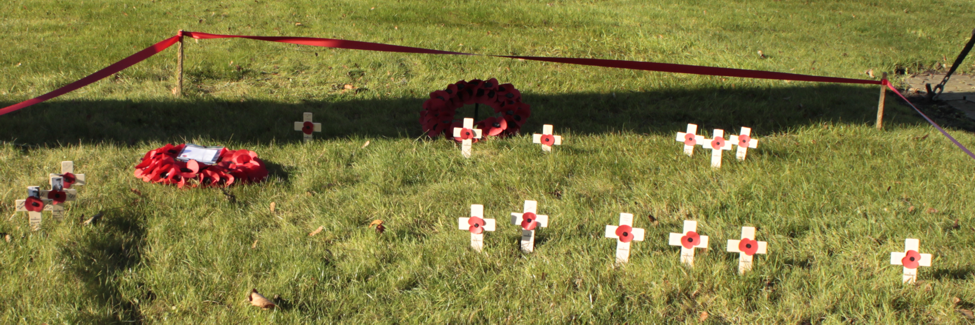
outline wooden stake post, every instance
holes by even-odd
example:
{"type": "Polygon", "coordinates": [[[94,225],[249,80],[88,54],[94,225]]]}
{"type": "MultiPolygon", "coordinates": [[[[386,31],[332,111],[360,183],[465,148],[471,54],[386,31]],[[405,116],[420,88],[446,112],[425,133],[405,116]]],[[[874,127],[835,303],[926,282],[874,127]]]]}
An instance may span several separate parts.
{"type": "Polygon", "coordinates": [[[707,149],[712,149],[712,157],[711,164],[713,168],[721,168],[722,151],[731,150],[732,146],[732,143],[723,138],[723,133],[724,131],[720,129],[714,129],[712,136],[712,139],[705,139],[701,146],[707,149]]]}
{"type": "Polygon", "coordinates": [[[903,265],[903,283],[915,283],[917,276],[917,268],[921,266],[930,267],[932,260],[932,254],[919,254],[919,240],[917,239],[909,238],[905,240],[905,252],[891,252],[891,264],[896,265],[903,265]]]}
{"type": "Polygon", "coordinates": [[[309,112],[303,112],[303,121],[298,121],[294,122],[294,130],[303,132],[303,141],[307,142],[313,139],[312,132],[322,132],[321,123],[313,123],[313,113],[309,112]]]}
{"type": "Polygon", "coordinates": [[[179,38],[178,45],[177,76],[177,84],[175,93],[178,98],[182,95],[183,81],[183,74],[184,56],[183,43],[182,30],[179,31],[180,36],[179,38]]]}
{"type": "Polygon", "coordinates": [[[462,230],[468,230],[471,234],[471,247],[476,251],[481,252],[483,248],[484,231],[495,231],[496,225],[495,219],[485,219],[483,212],[483,205],[475,204],[471,206],[471,216],[459,218],[459,228],[462,230]]]}
{"type": "Polygon", "coordinates": [[[694,258],[694,248],[707,248],[708,244],[708,236],[701,236],[696,231],[697,225],[696,221],[684,220],[683,233],[670,233],[669,238],[669,245],[674,246],[681,246],[681,262],[693,268],[694,258]]]}
{"type": "Polygon", "coordinates": [[[42,219],[42,211],[50,211],[52,200],[41,197],[39,186],[27,186],[28,198],[33,202],[31,207],[27,206],[27,200],[15,200],[16,212],[28,212],[29,223],[33,231],[40,230],[42,219]]]}
{"type": "Polygon", "coordinates": [[[705,139],[704,137],[696,134],[698,126],[695,124],[688,124],[686,132],[678,132],[677,134],[676,141],[684,143],[684,153],[689,156],[692,156],[696,145],[704,143],[705,139]]]}
{"type": "Polygon", "coordinates": [[[616,262],[618,264],[623,264],[628,262],[631,241],[644,241],[645,230],[640,228],[632,228],[633,219],[633,215],[628,213],[620,213],[620,226],[607,225],[605,229],[605,237],[617,239],[616,262]]]}
{"type": "MultiPolygon", "coordinates": [[[[884,111],[885,99],[887,87],[886,85],[881,85],[880,94],[878,105],[878,110],[877,114],[876,127],[878,130],[882,129],[882,120],[884,111]]],[[[887,81],[887,74],[885,71],[882,75],[882,80],[887,81]]]]}
{"type": "Polygon", "coordinates": [[[461,140],[462,153],[465,158],[470,158],[472,151],[472,145],[473,139],[480,139],[482,136],[482,130],[473,128],[473,118],[464,118],[463,123],[463,127],[453,129],[453,138],[461,140]]]}
{"type": "Polygon", "coordinates": [[[728,240],[727,251],[731,253],[739,253],[739,273],[742,274],[752,269],[753,255],[756,254],[767,254],[767,243],[762,241],[755,241],[755,227],[742,227],[742,231],[741,240],[728,240]]]}
{"type": "Polygon", "coordinates": [[[545,124],[543,126],[543,130],[542,134],[533,134],[533,143],[540,144],[544,152],[551,152],[554,145],[561,145],[562,137],[557,135],[553,135],[553,125],[545,124]]]}
{"type": "Polygon", "coordinates": [[[742,127],[740,133],[736,136],[734,135],[729,138],[729,142],[736,144],[738,148],[736,154],[736,158],[740,161],[745,160],[748,148],[757,148],[758,140],[751,138],[750,133],[751,129],[747,127],[742,127]]]}
{"type": "Polygon", "coordinates": [[[533,252],[535,228],[538,226],[547,227],[548,219],[548,215],[536,215],[537,209],[537,201],[526,200],[524,204],[524,213],[511,213],[512,219],[512,224],[522,226],[521,248],[523,252],[528,253],[533,252]]]}

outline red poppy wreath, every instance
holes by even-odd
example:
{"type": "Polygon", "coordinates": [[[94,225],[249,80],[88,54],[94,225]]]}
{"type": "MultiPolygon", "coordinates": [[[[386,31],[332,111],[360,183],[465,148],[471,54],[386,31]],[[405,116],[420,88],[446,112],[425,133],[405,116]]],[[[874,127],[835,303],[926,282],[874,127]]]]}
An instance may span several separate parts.
{"type": "Polygon", "coordinates": [[[257,156],[255,152],[247,150],[229,150],[225,148],[221,149],[213,165],[201,163],[195,160],[182,161],[176,158],[183,150],[187,144],[176,145],[168,144],[163,147],[152,150],[146,153],[142,160],[136,167],[134,176],[142,179],[146,182],[169,184],[175,184],[180,188],[187,184],[193,187],[199,186],[210,187],[220,186],[225,187],[235,183],[260,182],[268,176],[268,172],[263,162],[257,156]]]}
{"type": "Polygon", "coordinates": [[[493,116],[476,122],[476,126],[489,136],[503,136],[517,133],[530,115],[531,111],[529,105],[521,102],[521,94],[512,84],[499,84],[496,79],[492,78],[486,81],[478,80],[465,81],[461,80],[454,84],[448,85],[446,89],[432,92],[429,99],[424,102],[420,120],[423,129],[429,136],[434,138],[442,134],[447,138],[451,138],[454,127],[462,127],[461,117],[455,121],[456,110],[465,105],[476,104],[483,104],[492,108],[500,116],[493,116]]]}

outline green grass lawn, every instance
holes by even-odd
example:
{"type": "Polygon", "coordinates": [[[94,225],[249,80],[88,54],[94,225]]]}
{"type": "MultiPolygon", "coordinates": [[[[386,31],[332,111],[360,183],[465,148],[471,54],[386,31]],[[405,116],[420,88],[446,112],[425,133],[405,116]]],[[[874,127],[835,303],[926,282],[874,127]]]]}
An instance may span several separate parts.
{"type": "MultiPolygon", "coordinates": [[[[175,51],[171,49],[114,76],[67,95],[0,118],[0,231],[12,240],[0,242],[0,323],[615,323],[971,323],[961,311],[975,308],[973,161],[910,110],[888,95],[884,131],[873,128],[879,87],[745,79],[633,71],[478,57],[417,55],[338,50],[244,40],[186,40],[186,95],[174,98],[175,51]],[[428,94],[458,80],[493,78],[516,85],[534,111],[521,136],[475,143],[473,157],[465,160],[451,141],[423,137],[417,114],[428,94]],[[272,176],[264,183],[220,189],[185,189],[145,183],[131,175],[144,152],[172,142],[254,149],[268,165],[272,176]],[[24,198],[26,185],[43,185],[64,159],[89,178],[62,222],[45,216],[43,230],[31,233],[24,213],[14,213],[14,200],[24,198]],[[718,127],[731,134],[748,125],[760,143],[742,163],[727,152],[721,170],[710,169],[708,151],[686,157],[673,134],[696,122],[705,134],[718,127]],[[534,254],[519,252],[519,228],[508,223],[510,212],[520,212],[524,200],[536,200],[551,224],[539,231],[534,254]],[[679,264],[679,249],[667,245],[667,233],[680,231],[684,219],[696,220],[711,242],[691,269],[679,264]],[[629,264],[614,267],[615,240],[603,238],[605,225],[617,225],[620,212],[634,213],[636,227],[647,229],[646,241],[633,243],[629,264]],[[922,269],[916,285],[901,284],[901,267],[889,265],[890,252],[903,250],[904,238],[920,238],[921,252],[934,254],[934,266],[922,269]],[[738,239],[742,226],[756,226],[758,239],[769,242],[769,255],[757,256],[753,272],[737,275],[738,255],[724,252],[727,239],[738,239]],[[457,218],[468,216],[471,204],[484,204],[486,217],[498,219],[498,230],[486,235],[484,253],[471,251],[468,233],[457,229],[457,218]],[[545,124],[553,124],[565,143],[546,155],[530,139],[545,124]],[[309,144],[291,126],[309,110],[325,129],[309,144]],[[245,297],[252,288],[277,299],[280,308],[267,312],[249,305],[245,297]],[[375,218],[387,221],[382,235],[367,227],[375,218]],[[103,212],[97,224],[83,227],[82,221],[103,212]]],[[[174,34],[178,30],[251,35],[328,37],[476,53],[621,59],[727,67],[867,79],[866,70],[898,74],[945,69],[968,39],[975,16],[969,1],[733,1],[491,2],[469,1],[244,1],[231,4],[192,0],[153,2],[9,0],[0,14],[0,107],[29,99],[76,80],[174,34]]],[[[975,147],[975,136],[947,114],[937,114],[963,144],[975,147]]],[[[970,58],[960,72],[975,71],[970,58]]]]}

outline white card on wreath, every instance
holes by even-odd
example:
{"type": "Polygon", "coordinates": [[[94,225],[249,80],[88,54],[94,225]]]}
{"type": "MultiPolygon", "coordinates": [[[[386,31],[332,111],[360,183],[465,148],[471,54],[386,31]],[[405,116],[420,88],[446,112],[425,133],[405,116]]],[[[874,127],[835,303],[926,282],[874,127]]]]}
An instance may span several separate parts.
{"type": "Polygon", "coordinates": [[[224,147],[204,147],[193,144],[186,144],[184,148],[176,159],[185,162],[191,160],[195,160],[200,163],[208,165],[212,165],[216,164],[220,154],[224,147]]]}

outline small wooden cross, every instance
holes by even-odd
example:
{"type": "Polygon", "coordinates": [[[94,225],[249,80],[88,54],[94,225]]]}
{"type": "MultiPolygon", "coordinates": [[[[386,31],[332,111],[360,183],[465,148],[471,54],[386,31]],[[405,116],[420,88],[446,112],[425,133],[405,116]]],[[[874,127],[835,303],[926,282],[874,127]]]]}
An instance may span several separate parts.
{"type": "Polygon", "coordinates": [[[930,267],[932,260],[932,254],[919,254],[919,239],[907,238],[905,241],[905,252],[891,252],[891,264],[896,265],[903,265],[903,283],[915,283],[917,276],[917,268],[920,266],[930,267]]]}
{"type": "Polygon", "coordinates": [[[540,144],[544,152],[551,152],[552,146],[557,145],[561,145],[562,137],[557,135],[553,135],[553,125],[548,124],[544,124],[542,134],[533,134],[533,143],[540,144]]]}
{"type": "Polygon", "coordinates": [[[734,143],[738,148],[736,154],[736,158],[741,161],[745,160],[747,152],[747,148],[757,148],[758,140],[750,138],[750,133],[751,129],[747,127],[741,127],[740,135],[736,136],[732,135],[729,139],[729,142],[734,143]]]}
{"type": "Polygon", "coordinates": [[[462,140],[462,153],[465,158],[470,158],[472,151],[472,139],[480,139],[482,136],[482,130],[473,128],[473,118],[464,118],[462,128],[453,128],[453,138],[462,140]]]}
{"type": "Polygon", "coordinates": [[[699,127],[695,124],[688,124],[686,132],[678,132],[677,134],[676,141],[684,143],[684,153],[689,156],[692,156],[696,145],[701,144],[703,145],[705,138],[700,135],[696,135],[697,127],[699,127]]]}
{"type": "Polygon", "coordinates": [[[303,141],[307,142],[313,139],[312,132],[321,132],[321,123],[313,123],[313,113],[309,112],[303,112],[303,121],[298,122],[294,122],[294,130],[303,132],[303,141]]]}
{"type": "Polygon", "coordinates": [[[524,213],[511,213],[512,219],[512,224],[522,226],[521,248],[523,252],[528,253],[533,252],[535,230],[536,226],[547,227],[548,219],[548,215],[537,215],[537,201],[526,200],[524,204],[524,213]]]}
{"type": "Polygon", "coordinates": [[[42,219],[42,211],[50,211],[52,200],[40,197],[40,190],[38,186],[27,186],[28,199],[24,200],[15,200],[16,212],[27,212],[31,229],[34,231],[40,230],[42,219]]]}
{"type": "Polygon", "coordinates": [[[39,190],[41,198],[45,198],[53,201],[50,205],[50,211],[52,211],[52,215],[55,220],[62,220],[64,216],[64,203],[70,201],[75,201],[77,197],[77,191],[74,189],[65,189],[63,176],[54,175],[50,177],[49,182],[51,186],[51,190],[39,190]]]}
{"type": "Polygon", "coordinates": [[[720,129],[714,129],[712,136],[712,139],[705,139],[701,146],[707,149],[712,149],[712,159],[711,163],[713,168],[720,168],[721,166],[722,150],[731,150],[732,146],[732,143],[723,138],[723,133],[724,131],[720,129]]]}
{"type": "Polygon", "coordinates": [[[708,244],[708,236],[701,236],[696,232],[697,222],[694,221],[684,220],[683,233],[670,233],[669,238],[669,245],[674,246],[681,246],[681,262],[693,268],[694,258],[694,248],[707,248],[708,244]]]}
{"type": "Polygon", "coordinates": [[[625,213],[620,213],[620,226],[606,225],[605,237],[610,238],[618,239],[616,254],[616,263],[619,264],[627,263],[630,251],[630,242],[634,240],[643,242],[645,234],[645,230],[641,228],[632,228],[633,214],[625,213]]]}
{"type": "Polygon", "coordinates": [[[64,181],[64,188],[69,189],[75,186],[81,186],[86,185],[85,179],[86,179],[84,174],[73,174],[74,169],[72,161],[61,161],[61,174],[50,174],[50,177],[61,176],[64,181]]]}
{"type": "Polygon", "coordinates": [[[739,273],[742,274],[752,269],[753,259],[753,254],[767,254],[767,243],[763,241],[755,241],[755,227],[742,227],[741,240],[728,240],[727,251],[731,253],[739,253],[739,273]]]}
{"type": "Polygon", "coordinates": [[[471,234],[471,247],[476,251],[481,252],[483,248],[484,231],[495,231],[496,225],[495,219],[485,219],[483,212],[483,205],[475,204],[471,206],[471,217],[465,217],[459,218],[459,228],[462,230],[468,230],[471,234]]]}

